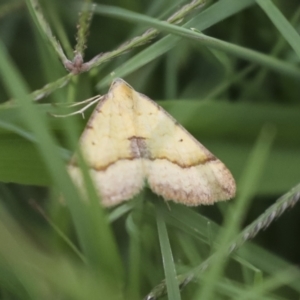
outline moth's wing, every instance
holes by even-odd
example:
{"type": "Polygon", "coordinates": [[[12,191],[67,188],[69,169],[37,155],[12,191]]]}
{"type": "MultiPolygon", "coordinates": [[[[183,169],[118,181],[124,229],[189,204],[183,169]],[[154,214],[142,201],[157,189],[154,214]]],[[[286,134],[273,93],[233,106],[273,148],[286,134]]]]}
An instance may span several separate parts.
{"type": "Polygon", "coordinates": [[[147,97],[136,92],[135,109],[138,117],[137,126],[138,130],[137,135],[145,138],[148,152],[148,157],[144,161],[147,177],[148,184],[153,191],[167,200],[171,200],[188,205],[212,204],[217,201],[226,200],[235,196],[235,182],[231,174],[224,164],[212,154],[190,134],[172,117],[157,104],[147,97]]]}
{"type": "MultiPolygon", "coordinates": [[[[121,80],[116,80],[113,83],[107,95],[99,102],[87,124],[85,129],[80,139],[80,147],[90,170],[91,176],[104,205],[109,206],[115,205],[123,201],[131,198],[143,188],[145,176],[141,159],[137,159],[136,155],[133,151],[131,137],[136,135],[134,120],[133,101],[133,89],[121,80]]],[[[77,186],[84,190],[83,178],[80,170],[78,166],[76,156],[74,156],[69,163],[68,170],[77,186]]]]}
{"type": "MultiPolygon", "coordinates": [[[[235,183],[233,177],[223,163],[215,157],[157,104],[145,96],[138,93],[121,79],[117,79],[113,83],[107,96],[97,106],[81,138],[80,144],[90,168],[93,179],[105,205],[110,206],[130,198],[142,189],[145,176],[152,190],[166,199],[190,205],[211,204],[216,201],[229,199],[235,195],[235,183]]],[[[69,171],[77,184],[83,186],[81,174],[74,157],[69,164],[69,171]]]]}

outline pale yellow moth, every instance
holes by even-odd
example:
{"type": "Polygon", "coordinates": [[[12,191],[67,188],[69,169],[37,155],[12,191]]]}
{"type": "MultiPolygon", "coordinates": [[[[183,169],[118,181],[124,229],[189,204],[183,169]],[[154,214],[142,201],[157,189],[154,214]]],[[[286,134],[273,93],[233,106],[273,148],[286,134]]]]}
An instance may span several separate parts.
{"type": "MultiPolygon", "coordinates": [[[[101,98],[88,122],[80,139],[80,146],[89,169],[92,180],[104,206],[113,206],[130,199],[141,191],[146,181],[153,192],[161,196],[166,200],[170,200],[190,206],[205,204],[206,205],[234,197],[236,188],[234,178],[224,164],[211,153],[191,135],[171,116],[160,106],[144,95],[137,92],[122,79],[115,79],[112,84],[107,94],[101,98]]],[[[83,191],[84,190],[83,177],[80,169],[75,154],[68,165],[68,170],[75,184],[83,191]]]]}

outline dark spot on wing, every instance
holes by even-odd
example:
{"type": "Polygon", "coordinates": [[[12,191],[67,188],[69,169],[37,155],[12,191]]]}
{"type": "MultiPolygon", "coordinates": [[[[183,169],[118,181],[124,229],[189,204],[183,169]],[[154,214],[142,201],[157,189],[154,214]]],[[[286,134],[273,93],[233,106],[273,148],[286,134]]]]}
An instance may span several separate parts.
{"type": "Polygon", "coordinates": [[[134,159],[135,158],[150,158],[150,154],[148,148],[147,150],[146,139],[143,137],[133,136],[127,139],[130,140],[131,153],[134,159]]]}

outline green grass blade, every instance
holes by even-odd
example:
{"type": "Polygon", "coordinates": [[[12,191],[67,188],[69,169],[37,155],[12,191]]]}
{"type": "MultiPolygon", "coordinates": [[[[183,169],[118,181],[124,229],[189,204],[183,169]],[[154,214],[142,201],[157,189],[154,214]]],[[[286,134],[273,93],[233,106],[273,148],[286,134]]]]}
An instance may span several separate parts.
{"type": "Polygon", "coordinates": [[[95,9],[95,13],[121,19],[135,23],[139,23],[154,27],[163,31],[177,35],[184,38],[196,41],[200,44],[216,50],[225,51],[223,52],[263,65],[276,71],[296,78],[300,78],[300,71],[294,66],[269,56],[250,49],[246,48],[213,38],[189,29],[166,23],[147,16],[116,7],[101,5],[97,5],[95,9]]]}
{"type": "Polygon", "coordinates": [[[226,214],[227,218],[225,221],[224,228],[221,232],[218,238],[218,248],[215,254],[215,259],[213,259],[212,264],[205,276],[201,288],[194,299],[213,299],[215,291],[215,285],[222,273],[226,262],[224,259],[226,257],[230,241],[237,232],[250,201],[255,194],[263,169],[271,148],[272,143],[274,139],[274,128],[268,126],[263,128],[263,129],[246,167],[244,175],[238,183],[238,196],[234,206],[230,213],[226,214]]]}
{"type": "Polygon", "coordinates": [[[126,220],[126,227],[129,237],[130,235],[129,248],[129,263],[128,280],[126,296],[127,299],[141,299],[140,293],[141,291],[141,265],[142,261],[141,240],[141,232],[142,212],[142,208],[143,207],[139,206],[130,214],[126,220]]]}
{"type": "Polygon", "coordinates": [[[255,0],[258,4],[263,10],[267,15],[286,40],[294,50],[298,57],[299,60],[300,58],[300,38],[299,34],[296,30],[289,22],[276,6],[275,6],[271,0],[255,0]]]}
{"type": "Polygon", "coordinates": [[[62,62],[64,62],[68,60],[61,46],[52,33],[51,29],[45,18],[42,13],[38,0],[26,0],[26,3],[30,13],[39,31],[43,37],[49,41],[58,55],[62,62]]]}
{"type": "MultiPolygon", "coordinates": [[[[261,218],[264,216],[260,216],[242,231],[231,243],[234,247],[230,247],[230,251],[237,250],[237,255],[232,257],[238,262],[245,261],[241,263],[244,269],[246,261],[254,266],[258,266],[265,273],[276,273],[291,266],[286,262],[265,250],[261,247],[253,244],[249,241],[240,249],[247,239],[255,237],[252,235],[244,235],[251,228],[258,228],[262,229],[261,224],[261,218]]],[[[212,239],[216,239],[221,230],[219,225],[205,217],[188,208],[176,205],[171,205],[171,211],[167,208],[161,207],[161,210],[164,214],[165,219],[167,223],[183,233],[207,244],[209,243],[209,239],[207,235],[207,224],[210,224],[212,239]]],[[[299,199],[300,193],[299,191],[300,185],[298,185],[281,198],[265,212],[267,214],[274,210],[274,207],[277,206],[279,215],[288,208],[293,206],[299,199]]],[[[179,284],[183,287],[196,278],[200,280],[206,276],[205,272],[211,261],[211,257],[189,272],[178,276],[179,284]]],[[[166,290],[165,281],[154,288],[148,295],[146,299],[157,299],[166,294],[166,290]]],[[[300,292],[300,286],[295,282],[291,280],[288,284],[297,291],[300,292]]],[[[228,284],[222,287],[226,293],[228,284]]],[[[272,214],[272,221],[276,216],[276,214],[272,214]]],[[[300,279],[300,274],[298,271],[298,276],[300,279]]],[[[248,269],[253,270],[252,266],[248,269]]],[[[255,229],[255,234],[258,232],[255,229]]],[[[258,271],[254,270],[255,274],[258,271]]]]}
{"type": "Polygon", "coordinates": [[[156,211],[157,225],[160,244],[166,280],[166,284],[167,288],[168,298],[174,300],[180,300],[181,298],[178,283],[176,276],[176,271],[168,235],[166,226],[163,215],[161,211],[161,206],[166,204],[157,201],[156,206],[156,211]]]}
{"type": "MultiPolygon", "coordinates": [[[[255,3],[255,0],[240,1],[230,0],[221,0],[206,9],[184,25],[184,27],[189,28],[193,27],[198,29],[200,31],[204,30],[221,21],[247,8],[255,3]]],[[[179,37],[168,35],[148,47],[140,52],[120,66],[114,69],[115,76],[122,77],[127,75],[157,58],[176,46],[181,39],[179,37]]],[[[97,89],[99,89],[110,84],[111,80],[111,76],[105,76],[97,85],[97,89]]]]}
{"type": "Polygon", "coordinates": [[[290,269],[280,271],[274,275],[260,283],[253,286],[245,291],[243,291],[235,298],[232,300],[244,300],[259,299],[267,293],[271,291],[279,288],[291,282],[299,282],[299,272],[292,270],[294,269],[288,268],[290,269]]]}
{"type": "Polygon", "coordinates": [[[68,299],[80,300],[83,299],[99,299],[99,293],[108,299],[116,299],[112,291],[115,287],[113,283],[108,284],[101,280],[97,280],[88,269],[83,268],[77,264],[72,263],[71,260],[61,256],[60,257],[48,254],[47,255],[31,241],[0,205],[0,237],[1,241],[0,246],[0,280],[1,284],[6,279],[10,280],[7,287],[13,294],[17,294],[20,299],[30,299],[34,300],[47,299],[54,299],[58,294],[63,295],[68,299]],[[52,287],[47,292],[46,286],[52,287]],[[19,293],[23,290],[23,294],[19,293]]]}
{"type": "Polygon", "coordinates": [[[107,279],[111,276],[115,278],[116,286],[115,292],[120,294],[121,285],[123,274],[120,258],[117,251],[115,242],[113,238],[104,213],[99,204],[95,210],[94,205],[87,205],[82,202],[69,176],[67,176],[65,165],[60,156],[55,145],[54,138],[50,133],[43,115],[38,111],[27,94],[27,90],[19,74],[14,67],[6,52],[4,47],[1,42],[0,47],[0,72],[7,89],[16,100],[20,106],[20,112],[24,119],[24,121],[33,133],[38,141],[36,145],[46,165],[53,182],[56,186],[63,194],[70,208],[83,250],[91,267],[103,274],[104,270],[106,275],[103,277],[107,279]]]}

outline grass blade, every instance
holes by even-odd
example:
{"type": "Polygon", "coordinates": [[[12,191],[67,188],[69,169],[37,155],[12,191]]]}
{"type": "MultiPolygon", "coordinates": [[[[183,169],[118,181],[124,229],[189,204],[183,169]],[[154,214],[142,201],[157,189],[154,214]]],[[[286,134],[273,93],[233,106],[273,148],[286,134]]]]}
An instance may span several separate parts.
{"type": "Polygon", "coordinates": [[[27,90],[22,79],[14,67],[2,43],[0,43],[0,72],[7,89],[16,100],[20,106],[20,111],[28,128],[32,131],[38,141],[37,146],[48,170],[53,182],[56,186],[63,194],[69,206],[79,237],[83,251],[87,257],[90,267],[96,270],[107,279],[111,276],[115,278],[118,288],[114,289],[116,293],[120,293],[123,272],[117,249],[105,216],[100,206],[95,207],[91,205],[87,205],[82,202],[73,184],[66,171],[65,164],[62,160],[56,147],[53,136],[50,133],[43,115],[38,112],[27,93],[27,90]],[[105,249],[102,245],[106,245],[105,249]]]}
{"type": "Polygon", "coordinates": [[[280,11],[273,3],[271,0],[255,0],[258,4],[263,10],[267,15],[286,40],[294,50],[298,57],[299,60],[300,58],[300,37],[298,33],[280,11]]]}
{"type": "Polygon", "coordinates": [[[184,38],[196,41],[203,45],[213,49],[219,50],[232,55],[263,65],[276,71],[296,78],[300,78],[300,71],[294,66],[264,54],[236,45],[210,37],[192,30],[163,22],[150,17],[123,9],[115,7],[103,5],[97,5],[95,9],[95,13],[109,16],[117,18],[136,23],[139,23],[154,27],[166,32],[174,34],[184,38]]]}
{"type": "Polygon", "coordinates": [[[160,244],[166,280],[166,284],[167,288],[168,298],[174,300],[180,300],[181,298],[178,283],[176,276],[176,272],[172,253],[168,235],[166,226],[163,215],[161,211],[160,206],[166,204],[157,201],[156,205],[156,209],[157,225],[160,244]]]}

